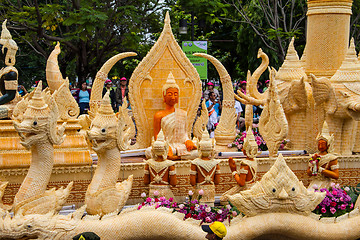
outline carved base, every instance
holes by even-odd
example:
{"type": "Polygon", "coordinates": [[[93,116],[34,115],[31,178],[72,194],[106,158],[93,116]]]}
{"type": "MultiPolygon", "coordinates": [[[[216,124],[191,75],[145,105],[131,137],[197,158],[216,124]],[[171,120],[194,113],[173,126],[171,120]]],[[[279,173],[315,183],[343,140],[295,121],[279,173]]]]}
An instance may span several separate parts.
{"type": "MultiPolygon", "coordinates": [[[[73,187],[67,202],[69,204],[75,204],[79,206],[83,204],[87,187],[90,182],[95,170],[96,166],[84,166],[75,165],[71,166],[62,166],[54,167],[48,188],[54,187],[58,188],[62,186],[65,188],[70,181],[74,181],[73,187]]],[[[134,175],[133,186],[128,200],[126,204],[134,204],[142,201],[140,194],[144,192],[148,193],[149,188],[143,184],[144,163],[127,163],[122,165],[119,175],[119,181],[122,181],[132,174],[134,175]]],[[[360,176],[358,173],[360,170],[360,155],[354,155],[352,156],[339,158],[340,172],[340,179],[334,182],[344,185],[356,186],[360,181],[360,176]]],[[[9,183],[5,191],[3,200],[5,204],[11,204],[27,172],[27,168],[14,168],[10,169],[0,169],[0,181],[8,181],[9,183]]],[[[190,177],[190,162],[186,161],[177,161],[175,166],[177,171],[178,183],[176,187],[170,187],[178,201],[184,201],[187,195],[189,190],[194,190],[189,181],[190,177]]],[[[304,184],[306,187],[310,182],[310,177],[307,176],[306,172],[309,156],[298,156],[296,157],[285,157],[286,162],[290,168],[304,184]]],[[[220,184],[216,186],[216,197],[220,195],[235,185],[235,181],[232,176],[229,168],[227,159],[221,159],[220,165],[221,171],[220,184]]],[[[259,179],[271,168],[271,160],[268,158],[258,158],[258,168],[257,179],[259,179]]]]}

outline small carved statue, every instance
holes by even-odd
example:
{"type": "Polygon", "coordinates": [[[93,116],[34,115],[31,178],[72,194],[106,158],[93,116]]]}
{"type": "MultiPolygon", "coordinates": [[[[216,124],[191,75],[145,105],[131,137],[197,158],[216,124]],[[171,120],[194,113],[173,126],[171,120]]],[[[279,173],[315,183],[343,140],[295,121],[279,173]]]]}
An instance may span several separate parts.
{"type": "Polygon", "coordinates": [[[205,204],[212,206],[214,205],[215,197],[215,185],[218,185],[220,182],[220,172],[219,161],[214,159],[215,153],[215,138],[210,139],[209,134],[206,129],[203,132],[201,141],[199,143],[199,150],[200,156],[191,162],[190,179],[190,184],[196,187],[195,193],[193,197],[195,198],[199,195],[199,190],[204,190],[204,194],[200,200],[200,203],[205,204]]]}
{"type": "MultiPolygon", "coordinates": [[[[4,63],[7,66],[0,69],[0,88],[1,94],[0,101],[0,105],[3,105],[11,101],[15,98],[17,90],[18,84],[18,70],[14,67],[15,63],[15,57],[18,47],[16,43],[12,38],[10,33],[6,27],[7,20],[5,20],[2,25],[2,30],[0,40],[0,46],[1,50],[0,54],[2,58],[4,53],[5,56],[4,63]]],[[[10,114],[9,108],[5,106],[0,106],[0,118],[9,118],[10,114]]]]}
{"type": "Polygon", "coordinates": [[[192,151],[197,148],[193,142],[189,138],[186,131],[186,126],[187,112],[179,108],[175,108],[175,104],[177,104],[179,100],[179,96],[180,88],[176,83],[172,73],[170,72],[168,76],[167,80],[162,89],[165,104],[165,109],[158,112],[154,115],[154,135],[155,139],[162,128],[164,135],[168,139],[169,146],[168,159],[172,160],[187,159],[194,159],[197,155],[197,151],[192,151]]]}
{"type": "Polygon", "coordinates": [[[323,127],[321,134],[320,132],[317,138],[318,144],[318,148],[319,152],[310,157],[309,166],[307,170],[307,174],[313,178],[309,186],[310,190],[316,183],[318,189],[330,187],[331,179],[339,179],[339,167],[338,163],[337,156],[331,153],[333,148],[332,144],[334,140],[334,135],[330,135],[329,132],[328,127],[325,121],[323,127]]]}
{"type": "Polygon", "coordinates": [[[240,160],[240,169],[238,170],[235,162],[231,156],[229,159],[229,166],[234,177],[237,183],[238,184],[223,194],[220,199],[221,202],[225,202],[228,200],[227,195],[232,195],[240,192],[241,191],[249,189],[253,184],[255,182],[257,170],[257,162],[256,157],[258,154],[258,146],[255,140],[251,127],[248,127],[247,134],[243,146],[242,150],[247,159],[240,160]]]}
{"type": "Polygon", "coordinates": [[[162,130],[161,129],[155,142],[153,139],[152,146],[152,158],[144,162],[146,163],[144,173],[144,184],[148,185],[150,186],[149,193],[150,196],[153,196],[155,191],[158,191],[160,197],[162,196],[167,198],[174,197],[173,193],[170,188],[170,185],[175,186],[177,182],[175,166],[175,162],[167,159],[167,155],[169,150],[169,144],[165,138],[162,130]]]}

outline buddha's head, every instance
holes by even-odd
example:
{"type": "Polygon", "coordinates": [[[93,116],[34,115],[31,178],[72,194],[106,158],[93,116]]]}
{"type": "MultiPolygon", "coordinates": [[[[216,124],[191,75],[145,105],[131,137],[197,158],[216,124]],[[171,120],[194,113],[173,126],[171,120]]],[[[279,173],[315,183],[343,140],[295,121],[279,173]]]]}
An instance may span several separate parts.
{"type": "Polygon", "coordinates": [[[159,131],[156,141],[154,139],[152,142],[152,152],[153,158],[157,158],[162,157],[162,160],[166,160],[169,149],[169,145],[164,135],[162,130],[159,131]]]}
{"type": "Polygon", "coordinates": [[[254,158],[258,155],[258,146],[255,140],[255,138],[253,134],[252,129],[253,128],[249,127],[246,134],[246,137],[244,141],[243,148],[242,150],[245,155],[249,158],[253,159],[254,158]]]}
{"type": "Polygon", "coordinates": [[[7,20],[5,20],[2,25],[2,30],[0,40],[0,59],[8,66],[13,66],[15,63],[15,58],[16,52],[18,49],[18,47],[15,41],[13,40],[11,35],[9,31],[6,27],[6,24],[7,20]],[[4,57],[5,57],[5,61],[4,62],[4,57]]]}
{"type": "Polygon", "coordinates": [[[178,104],[180,90],[178,85],[176,84],[175,79],[171,71],[168,76],[167,80],[162,89],[164,100],[165,103],[171,106],[174,106],[177,102],[178,104]]]}
{"type": "Polygon", "coordinates": [[[318,145],[318,149],[320,152],[324,152],[325,151],[330,152],[332,147],[332,144],[334,139],[334,135],[330,135],[327,123],[326,124],[326,120],[323,125],[322,131],[321,132],[317,137],[318,145]]]}

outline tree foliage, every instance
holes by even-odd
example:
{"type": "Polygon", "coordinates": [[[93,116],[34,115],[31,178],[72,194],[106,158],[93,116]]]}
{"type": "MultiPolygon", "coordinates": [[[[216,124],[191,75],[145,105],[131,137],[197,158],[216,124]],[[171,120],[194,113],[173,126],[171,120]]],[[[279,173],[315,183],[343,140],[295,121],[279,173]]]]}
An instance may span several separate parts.
{"type": "MultiPolygon", "coordinates": [[[[156,0],[138,0],[134,1],[126,0],[55,0],[51,1],[45,0],[22,1],[12,0],[3,0],[0,4],[0,13],[2,18],[7,18],[9,23],[8,27],[18,42],[26,42],[30,48],[44,59],[50,54],[57,41],[61,42],[62,52],[59,62],[62,73],[74,79],[76,75],[82,81],[89,77],[93,77],[107,59],[117,53],[127,51],[137,51],[141,58],[148,50],[147,43],[154,41],[154,35],[149,33],[156,33],[160,31],[163,17],[164,5],[156,0]]],[[[123,67],[120,74],[128,74],[127,69],[123,67]]],[[[128,60],[129,65],[136,63],[136,60],[128,60]]]]}

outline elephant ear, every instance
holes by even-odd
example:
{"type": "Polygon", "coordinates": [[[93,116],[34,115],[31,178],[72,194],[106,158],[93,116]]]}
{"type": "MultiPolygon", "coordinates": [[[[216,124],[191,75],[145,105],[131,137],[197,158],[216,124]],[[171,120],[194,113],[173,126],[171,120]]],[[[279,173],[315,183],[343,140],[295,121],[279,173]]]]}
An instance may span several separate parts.
{"type": "Polygon", "coordinates": [[[312,85],[313,95],[316,105],[319,105],[324,104],[325,108],[327,114],[334,114],[337,109],[337,103],[336,98],[335,91],[331,84],[329,79],[325,77],[317,78],[312,74],[310,74],[312,81],[312,85]]]}
{"type": "Polygon", "coordinates": [[[292,81],[287,94],[283,102],[283,107],[285,112],[287,113],[294,112],[296,111],[305,109],[307,105],[307,95],[305,86],[304,77],[303,77],[299,80],[294,80],[292,81]]]}

